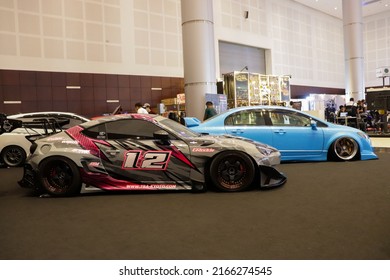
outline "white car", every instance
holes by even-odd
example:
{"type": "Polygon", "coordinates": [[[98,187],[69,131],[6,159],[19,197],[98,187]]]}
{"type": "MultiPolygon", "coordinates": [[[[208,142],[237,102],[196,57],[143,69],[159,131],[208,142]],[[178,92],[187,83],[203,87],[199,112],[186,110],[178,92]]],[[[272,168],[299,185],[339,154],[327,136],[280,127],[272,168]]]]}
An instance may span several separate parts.
{"type": "MultiPolygon", "coordinates": [[[[54,134],[62,131],[61,126],[55,120],[41,119],[36,119],[33,121],[26,122],[19,120],[9,119],[2,114],[0,117],[0,164],[12,167],[20,166],[25,163],[26,158],[30,153],[30,145],[37,139],[44,137],[44,136],[54,134]]],[[[63,123],[69,123],[69,121],[63,121],[63,123]]]]}
{"type": "Polygon", "coordinates": [[[46,112],[37,112],[23,113],[12,115],[7,116],[8,119],[17,119],[30,121],[30,120],[38,118],[53,118],[59,120],[65,119],[69,120],[69,123],[61,127],[64,129],[66,129],[79,124],[89,121],[90,119],[87,118],[83,116],[68,112],[66,112],[44,111],[46,112]]]}

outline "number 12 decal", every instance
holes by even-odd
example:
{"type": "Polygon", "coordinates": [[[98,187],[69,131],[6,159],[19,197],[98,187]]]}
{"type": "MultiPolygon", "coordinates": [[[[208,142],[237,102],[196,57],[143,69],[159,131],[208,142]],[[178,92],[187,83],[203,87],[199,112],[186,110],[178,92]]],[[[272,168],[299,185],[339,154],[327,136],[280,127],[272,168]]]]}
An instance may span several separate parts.
{"type": "Polygon", "coordinates": [[[137,151],[131,150],[133,151],[127,151],[125,154],[124,160],[122,168],[125,169],[135,169],[156,170],[166,170],[170,158],[171,152],[169,151],[143,151],[139,150],[137,151]]]}

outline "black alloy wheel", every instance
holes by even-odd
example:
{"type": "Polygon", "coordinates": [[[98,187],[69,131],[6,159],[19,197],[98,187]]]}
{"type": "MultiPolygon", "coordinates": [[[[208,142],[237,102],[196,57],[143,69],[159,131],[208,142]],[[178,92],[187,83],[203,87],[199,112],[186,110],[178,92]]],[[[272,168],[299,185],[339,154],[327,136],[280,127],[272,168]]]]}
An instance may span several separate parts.
{"type": "Polygon", "coordinates": [[[15,167],[20,166],[25,162],[26,158],[26,153],[23,148],[22,148],[18,146],[9,146],[5,148],[4,148],[2,153],[1,156],[2,161],[8,166],[11,167],[15,167]]]}
{"type": "Polygon", "coordinates": [[[80,193],[81,187],[81,180],[80,173],[77,167],[70,159],[58,157],[53,157],[55,158],[50,158],[41,163],[40,167],[41,181],[44,188],[48,194],[55,196],[71,196],[80,193]]]}
{"type": "Polygon", "coordinates": [[[220,153],[214,158],[210,166],[210,177],[212,182],[216,188],[222,191],[233,192],[238,191],[242,191],[248,189],[252,184],[255,177],[255,167],[253,162],[251,158],[246,154],[242,152],[234,151],[220,153]]]}

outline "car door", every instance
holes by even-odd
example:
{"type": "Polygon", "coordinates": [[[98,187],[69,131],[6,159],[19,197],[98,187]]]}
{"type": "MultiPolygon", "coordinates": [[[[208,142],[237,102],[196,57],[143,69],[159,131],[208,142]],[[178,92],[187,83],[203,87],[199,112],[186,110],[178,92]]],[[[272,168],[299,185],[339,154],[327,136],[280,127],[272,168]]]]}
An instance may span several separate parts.
{"type": "Polygon", "coordinates": [[[243,137],[257,141],[267,144],[272,145],[272,134],[269,119],[267,115],[267,111],[260,109],[248,109],[235,112],[226,117],[224,122],[225,128],[226,133],[232,135],[243,137]]]}
{"type": "Polygon", "coordinates": [[[272,123],[272,139],[273,146],[281,152],[282,156],[282,160],[301,160],[310,159],[311,157],[318,156],[323,150],[324,142],[323,129],[319,127],[312,128],[311,123],[312,119],[308,116],[295,111],[291,111],[286,109],[274,109],[269,111],[269,115],[272,123]]]}
{"type": "Polygon", "coordinates": [[[188,188],[189,183],[190,167],[187,162],[183,160],[189,153],[189,147],[185,142],[175,137],[171,133],[169,141],[161,141],[153,138],[153,132],[163,129],[153,122],[141,119],[124,119],[105,123],[97,133],[103,139],[111,146],[101,146],[101,161],[108,174],[115,179],[128,181],[130,186],[140,187],[140,189],[175,189],[188,188]]]}

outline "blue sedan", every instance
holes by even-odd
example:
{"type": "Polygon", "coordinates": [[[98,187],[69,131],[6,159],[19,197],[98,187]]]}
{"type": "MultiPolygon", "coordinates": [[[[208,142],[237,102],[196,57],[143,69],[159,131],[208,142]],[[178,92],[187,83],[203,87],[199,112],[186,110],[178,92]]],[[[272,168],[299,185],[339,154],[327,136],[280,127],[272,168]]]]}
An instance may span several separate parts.
{"type": "Polygon", "coordinates": [[[197,118],[186,118],[186,125],[196,132],[221,135],[228,134],[247,138],[270,145],[278,149],[281,153],[281,161],[319,161],[334,160],[339,161],[362,160],[377,159],[377,155],[373,151],[370,139],[367,134],[360,130],[348,126],[338,125],[324,121],[303,112],[290,108],[278,106],[251,106],[249,107],[240,107],[232,109],[213,117],[202,123],[197,118]]]}

